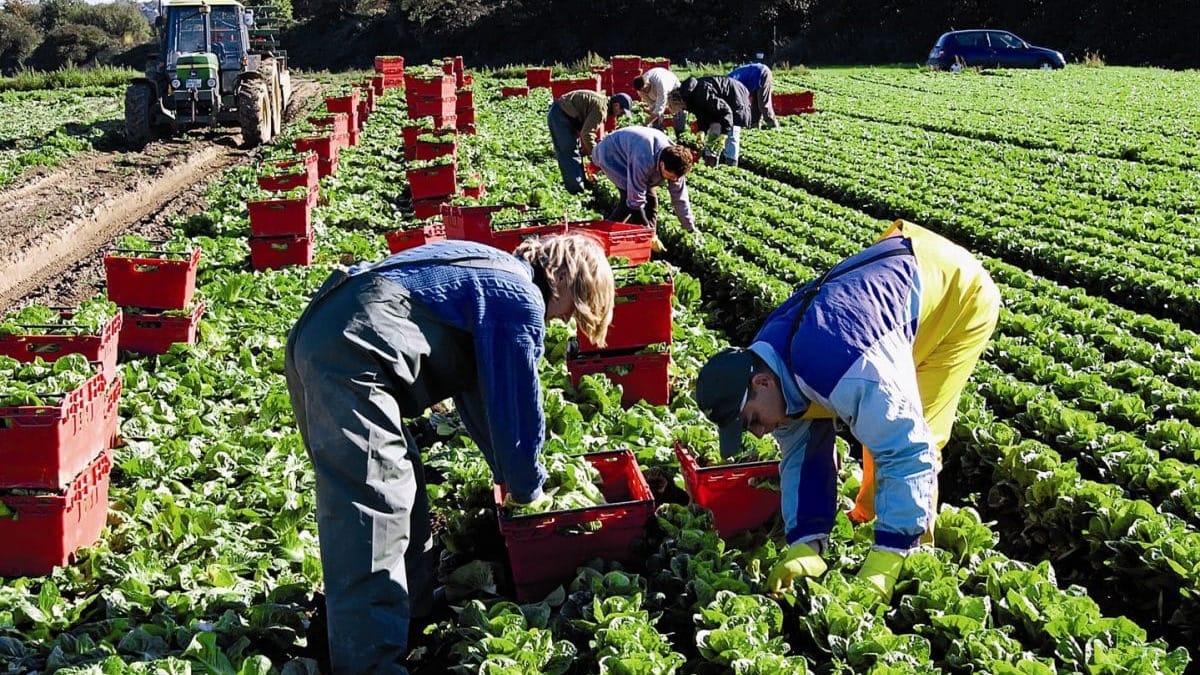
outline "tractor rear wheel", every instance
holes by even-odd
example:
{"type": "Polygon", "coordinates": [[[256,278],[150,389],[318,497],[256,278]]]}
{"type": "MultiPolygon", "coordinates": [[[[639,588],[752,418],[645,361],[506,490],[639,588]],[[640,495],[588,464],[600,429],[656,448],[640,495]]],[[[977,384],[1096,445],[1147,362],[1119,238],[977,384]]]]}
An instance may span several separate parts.
{"type": "Polygon", "coordinates": [[[238,120],[242,130],[244,147],[254,147],[269,141],[271,137],[271,108],[265,82],[258,79],[242,80],[237,91],[238,120]]]}
{"type": "Polygon", "coordinates": [[[126,142],[129,149],[140,150],[153,140],[154,134],[152,123],[152,114],[153,88],[147,84],[139,82],[131,85],[126,89],[124,107],[124,121],[126,142]]]}

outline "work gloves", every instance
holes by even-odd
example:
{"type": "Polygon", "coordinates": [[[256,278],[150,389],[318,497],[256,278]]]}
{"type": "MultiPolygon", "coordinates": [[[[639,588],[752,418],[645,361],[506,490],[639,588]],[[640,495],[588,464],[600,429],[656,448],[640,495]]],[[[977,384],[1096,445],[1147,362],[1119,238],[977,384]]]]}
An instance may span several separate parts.
{"type": "Polygon", "coordinates": [[[857,575],[858,579],[865,582],[878,596],[884,603],[889,603],[904,561],[904,556],[894,551],[876,549],[872,549],[857,575]]]}
{"type": "Polygon", "coordinates": [[[824,574],[827,568],[819,553],[806,543],[801,542],[790,545],[784,558],[773,566],[769,573],[767,581],[767,592],[773,595],[778,595],[791,586],[796,579],[807,577],[818,577],[824,574]]]}
{"type": "Polygon", "coordinates": [[[521,503],[514,500],[511,493],[507,494],[503,502],[502,506],[506,508],[511,509],[512,515],[517,516],[541,513],[551,510],[553,503],[553,499],[547,494],[543,492],[530,503],[521,503]]]}
{"type": "MultiPolygon", "coordinates": [[[[806,543],[797,543],[790,546],[783,559],[774,565],[769,573],[767,581],[767,592],[772,595],[778,595],[790,588],[797,579],[808,577],[819,577],[826,572],[827,566],[818,552],[806,543]]],[[[897,552],[872,548],[856,577],[875,593],[882,602],[889,603],[904,562],[904,556],[897,552]]]]}

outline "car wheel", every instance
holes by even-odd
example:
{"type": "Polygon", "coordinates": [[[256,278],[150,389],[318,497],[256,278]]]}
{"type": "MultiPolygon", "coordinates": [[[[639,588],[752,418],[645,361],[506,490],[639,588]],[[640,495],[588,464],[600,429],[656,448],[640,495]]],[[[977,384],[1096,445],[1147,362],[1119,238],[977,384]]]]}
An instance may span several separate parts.
{"type": "Polygon", "coordinates": [[[1041,70],[1053,70],[1054,68],[1053,64],[1049,61],[1043,59],[1037,63],[1037,67],[1041,70]]]}

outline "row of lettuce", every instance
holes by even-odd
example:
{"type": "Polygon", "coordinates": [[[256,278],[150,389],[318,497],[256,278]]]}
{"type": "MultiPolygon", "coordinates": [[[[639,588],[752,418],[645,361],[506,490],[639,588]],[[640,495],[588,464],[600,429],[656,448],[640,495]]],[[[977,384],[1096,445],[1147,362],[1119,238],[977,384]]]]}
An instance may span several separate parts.
{"type": "MultiPolygon", "coordinates": [[[[255,274],[247,266],[245,197],[254,190],[254,169],[236,169],[212,186],[209,212],[175,223],[205,251],[199,289],[209,307],[199,345],[123,364],[122,429],[128,444],[117,450],[110,525],[101,544],[49,578],[10,580],[0,586],[0,638],[11,669],[69,672],[316,672],[320,635],[306,635],[320,584],[310,471],[295,427],[281,373],[283,342],[293,319],[333,264],[383,255],[382,231],[407,224],[400,143],[403,97],[389,95],[369,122],[359,147],[345,151],[339,173],[323,181],[315,266],[255,274]]],[[[779,602],[762,594],[767,571],[780,554],[778,533],[760,532],[726,544],[714,535],[708,515],[677,505],[663,504],[644,541],[645,559],[623,570],[598,562],[544,602],[515,605],[487,593],[505,587],[502,547],[497,544],[489,472],[450,410],[438,410],[418,425],[424,430],[434,509],[443,523],[444,578],[462,612],[429,628],[428,645],[413,654],[412,669],[427,672],[681,672],[794,673],[830,667],[857,672],[1183,672],[1188,659],[1129,620],[1108,617],[1079,586],[1060,588],[1054,567],[1015,560],[998,549],[999,538],[972,509],[944,508],[938,519],[938,548],[911,557],[892,607],[880,606],[852,580],[869,544],[870,531],[840,518],[833,539],[831,573],[779,602]]],[[[543,374],[551,453],[630,447],[644,467],[679,485],[670,443],[682,434],[694,447],[712,443],[712,431],[687,396],[691,376],[723,339],[704,325],[757,318],[792,288],[841,247],[860,246],[866,233],[832,229],[847,213],[773,182],[762,187],[814,212],[789,212],[788,222],[829,222],[823,242],[755,238],[782,231],[736,181],[751,174],[697,167],[692,189],[707,232],[701,245],[668,227],[663,230],[678,261],[704,275],[705,293],[722,301],[701,312],[694,283],[680,275],[672,372],[676,394],[670,406],[621,408],[614,388],[598,378],[572,390],[561,360],[569,330],[552,327],[543,374]]],[[[1056,546],[1116,547],[1122,567],[1100,569],[1126,582],[1138,574],[1163,588],[1185,576],[1166,574],[1193,533],[1114,489],[1085,481],[1051,451],[992,418],[980,395],[964,405],[963,467],[1014,490],[1017,512],[1056,546]],[[1124,522],[1150,518],[1141,538],[1119,530],[1124,522]]],[[[490,202],[518,202],[585,215],[591,206],[562,192],[542,124],[547,98],[493,100],[493,82],[480,83],[479,136],[464,138],[459,160],[485,178],[490,202]]],[[[846,502],[858,483],[848,468],[842,480],[846,502]]],[[[1144,606],[1148,593],[1141,586],[1127,593],[1144,606]]]]}

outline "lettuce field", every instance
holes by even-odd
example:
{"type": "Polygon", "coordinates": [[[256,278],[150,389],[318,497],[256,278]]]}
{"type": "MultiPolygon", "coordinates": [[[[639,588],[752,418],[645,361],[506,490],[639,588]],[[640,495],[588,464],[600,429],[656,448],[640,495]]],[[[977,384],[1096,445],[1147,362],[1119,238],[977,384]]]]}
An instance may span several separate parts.
{"type": "MultiPolygon", "coordinates": [[[[685,232],[667,215],[658,226],[675,283],[670,405],[621,407],[619,389],[596,375],[572,388],[563,357],[574,328],[551,325],[542,369],[549,455],[629,449],[661,497],[631,564],[596,559],[540,602],[516,602],[488,468],[451,407],[442,405],[411,423],[424,455],[449,611],[412,638],[411,673],[563,674],[1022,673],[1193,673],[1200,636],[1200,117],[1200,74],[1072,65],[1062,71],[933,73],[911,68],[779,69],[776,91],[815,91],[817,113],[782,117],[778,129],[745,131],[739,167],[697,165],[687,179],[700,236],[685,232]],[[825,575],[778,599],[765,594],[766,574],[785,549],[779,524],[721,540],[707,511],[688,505],[674,445],[678,439],[701,453],[715,448],[716,432],[690,398],[699,364],[728,343],[745,344],[766,314],[804,282],[874,240],[897,217],[923,224],[974,251],[999,285],[1005,302],[995,336],[964,395],[941,475],[936,545],[909,556],[890,604],[881,603],[851,582],[872,543],[873,530],[838,516],[825,575]]],[[[411,125],[401,89],[388,89],[334,173],[320,180],[313,265],[258,272],[249,266],[247,200],[269,160],[283,158],[311,123],[302,122],[209,185],[205,211],[172,219],[176,236],[202,248],[197,293],[206,306],[196,345],[176,345],[160,357],[121,356],[120,443],[114,450],[108,517],[100,541],[46,577],[0,577],[0,673],[128,673],[304,674],[322,672],[325,653],[312,469],[295,425],[282,372],[286,332],[335,265],[387,255],[384,232],[418,227],[409,190],[403,128],[411,125]]],[[[562,188],[546,124],[549,90],[502,98],[501,88],[525,85],[524,68],[474,73],[475,133],[457,135],[457,171],[486,189],[462,204],[521,204],[576,220],[598,218],[618,197],[604,180],[595,195],[571,196],[562,188]]],[[[0,183],[25,149],[25,138],[60,125],[46,113],[21,125],[0,115],[0,183]]],[[[107,91],[58,98],[66,116],[112,114],[107,91]]],[[[847,460],[842,465],[841,498],[848,509],[858,488],[858,464],[847,460]]]]}

